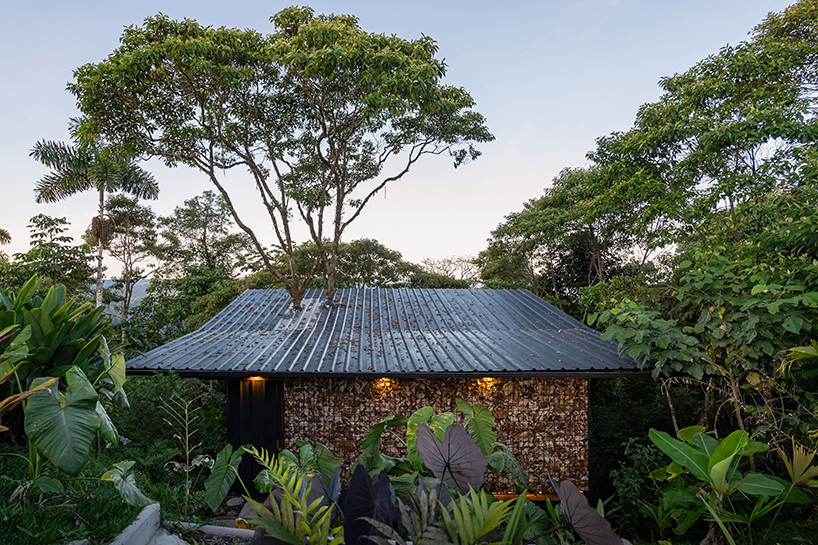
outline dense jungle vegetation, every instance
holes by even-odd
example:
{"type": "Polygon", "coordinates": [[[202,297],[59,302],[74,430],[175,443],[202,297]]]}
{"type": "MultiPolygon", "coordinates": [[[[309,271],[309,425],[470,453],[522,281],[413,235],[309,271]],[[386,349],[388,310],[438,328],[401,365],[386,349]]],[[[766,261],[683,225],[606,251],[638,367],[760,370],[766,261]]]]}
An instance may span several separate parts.
{"type": "MultiPolygon", "coordinates": [[[[427,155],[448,154],[457,166],[480,157],[477,146],[493,139],[467,90],[440,83],[446,71],[431,38],[410,41],[363,32],[352,16],[315,16],[310,8],[289,8],[274,16],[275,34],[207,27],[158,15],[125,30],[121,46],[103,62],[79,67],[70,86],[83,115],[70,122],[72,143],[38,141],[31,155],[53,171],[33,186],[39,202],[56,202],[88,189],[99,194],[99,207],[82,242],[68,238],[66,219],[39,214],[30,220],[30,251],[0,258],[0,413],[3,417],[0,469],[0,534],[52,544],[86,536],[102,543],[118,531],[111,519],[129,519],[152,497],[174,518],[207,518],[223,499],[204,483],[225,483],[241,454],[225,448],[222,385],[171,376],[125,378],[126,359],[197,329],[248,288],[284,288],[297,308],[307,288],[368,287],[527,289],[599,331],[645,371],[639,378],[591,380],[589,496],[618,534],[636,543],[810,543],[818,527],[815,503],[818,480],[818,197],[818,0],[803,0],[761,22],[745,41],[714,53],[685,72],[662,78],[660,100],[641,106],[630,130],[599,136],[584,166],[567,166],[540,195],[505,217],[479,255],[411,263],[373,238],[347,241],[341,236],[373,196],[427,155]],[[161,218],[143,200],[159,198],[158,184],[135,160],[146,156],[197,168],[213,188],[189,199],[161,218]],[[264,246],[233,205],[222,171],[242,167],[250,173],[268,210],[276,244],[264,246]],[[103,281],[103,256],[116,261],[120,274],[103,281]],[[311,239],[294,241],[289,224],[306,224],[311,239]],[[92,498],[102,498],[111,513],[97,509],[92,498]],[[374,190],[352,194],[372,181],[374,190]]],[[[421,421],[441,441],[469,441],[445,415],[422,414],[387,419],[361,448],[365,469],[388,471],[388,480],[351,471],[349,488],[378,506],[385,496],[421,486],[400,514],[403,527],[368,513],[374,528],[400,543],[424,518],[448,485],[455,491],[457,513],[414,541],[568,543],[587,538],[569,510],[490,500],[452,485],[434,469],[435,455],[387,461],[376,449],[381,432],[404,425],[411,444],[421,421]],[[495,525],[468,534],[463,521],[495,516],[495,525]],[[528,524],[543,531],[565,525],[543,536],[517,530],[528,524]]],[[[296,541],[328,539],[335,515],[332,505],[309,508],[302,483],[319,474],[334,503],[341,485],[333,469],[316,461],[318,446],[279,458],[254,453],[267,469],[266,492],[279,487],[295,508],[322,519],[290,533],[296,541]]],[[[498,472],[496,444],[482,441],[495,423],[482,407],[459,405],[480,455],[498,472]]],[[[262,527],[282,532],[281,495],[262,527]]]]}

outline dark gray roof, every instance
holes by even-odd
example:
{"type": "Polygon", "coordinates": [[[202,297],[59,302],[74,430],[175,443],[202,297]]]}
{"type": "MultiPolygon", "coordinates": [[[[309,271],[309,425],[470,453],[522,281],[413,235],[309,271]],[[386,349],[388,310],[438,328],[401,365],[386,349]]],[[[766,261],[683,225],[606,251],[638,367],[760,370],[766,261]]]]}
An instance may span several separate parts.
{"type": "Polygon", "coordinates": [[[337,291],[334,306],[326,303],[323,290],[309,290],[302,304],[302,310],[293,312],[288,294],[283,290],[248,290],[198,330],[129,361],[128,368],[136,373],[175,370],[181,374],[220,377],[327,375],[460,375],[503,376],[614,374],[635,370],[633,361],[618,357],[616,344],[601,341],[599,333],[525,290],[387,289],[350,289],[337,291]]]}

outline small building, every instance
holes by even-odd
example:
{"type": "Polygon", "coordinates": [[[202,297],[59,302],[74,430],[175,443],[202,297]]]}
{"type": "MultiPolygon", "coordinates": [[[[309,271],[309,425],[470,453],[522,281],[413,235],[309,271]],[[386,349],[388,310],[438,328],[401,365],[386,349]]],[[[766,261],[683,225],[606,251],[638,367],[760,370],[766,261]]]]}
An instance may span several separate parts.
{"type": "MultiPolygon", "coordinates": [[[[633,361],[619,357],[615,343],[600,341],[600,334],[526,290],[382,289],[339,289],[332,304],[325,299],[323,290],[309,290],[299,311],[295,311],[285,290],[247,290],[200,329],[127,362],[131,375],[175,371],[178,375],[227,380],[227,438],[233,445],[250,444],[276,452],[283,448],[296,449],[296,440],[322,443],[349,465],[358,455],[364,432],[388,415],[406,416],[429,404],[436,412],[451,411],[459,418],[454,402],[457,397],[488,407],[496,416],[498,441],[507,445],[530,474],[531,492],[549,490],[548,477],[573,480],[580,488],[588,488],[588,379],[630,375],[636,369],[633,361]]],[[[511,491],[510,484],[494,483],[496,492],[511,491]]],[[[397,455],[398,444],[385,442],[385,448],[397,455]]]]}

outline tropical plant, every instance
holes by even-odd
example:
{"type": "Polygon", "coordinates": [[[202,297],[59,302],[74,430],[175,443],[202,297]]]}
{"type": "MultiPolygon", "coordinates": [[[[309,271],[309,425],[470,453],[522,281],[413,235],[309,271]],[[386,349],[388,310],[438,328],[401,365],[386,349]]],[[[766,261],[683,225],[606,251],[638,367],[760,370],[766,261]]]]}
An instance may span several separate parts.
{"type": "MultiPolygon", "coordinates": [[[[367,431],[363,437],[361,454],[354,464],[361,464],[370,470],[386,470],[398,494],[402,496],[413,493],[421,480],[432,475],[431,468],[418,453],[418,426],[427,425],[439,441],[444,441],[447,431],[454,421],[454,414],[450,412],[435,414],[432,407],[427,406],[419,409],[407,418],[390,415],[367,431]],[[380,452],[380,440],[383,433],[388,433],[406,448],[406,457],[393,457],[380,452]],[[404,435],[395,431],[406,426],[404,435]]],[[[519,492],[528,487],[528,476],[518,461],[505,445],[496,441],[495,422],[493,414],[485,407],[457,398],[456,405],[463,416],[467,434],[456,432],[460,435],[471,436],[471,441],[487,460],[488,469],[494,473],[508,478],[519,492]]],[[[442,500],[446,493],[442,491],[438,497],[442,500]]],[[[475,482],[473,486],[478,489],[480,484],[475,482]]],[[[467,442],[464,436],[458,439],[467,442]]]]}
{"type": "MultiPolygon", "coordinates": [[[[5,327],[0,333],[0,345],[9,339],[11,341],[0,356],[0,385],[14,378],[18,381],[17,371],[23,363],[28,354],[28,348],[26,342],[30,336],[30,326],[15,334],[18,329],[16,325],[5,327]]],[[[16,394],[8,396],[0,402],[0,419],[7,412],[23,402],[37,391],[48,387],[58,380],[56,376],[31,390],[21,391],[16,394]]],[[[7,427],[0,425],[0,432],[9,431],[7,427]]]]}
{"type": "MultiPolygon", "coordinates": [[[[334,486],[326,484],[319,474],[311,477],[281,458],[269,457],[265,451],[258,451],[251,448],[249,450],[264,469],[256,479],[256,485],[262,492],[271,492],[270,496],[269,509],[247,495],[246,499],[256,512],[258,516],[250,518],[250,522],[264,529],[269,535],[292,545],[301,545],[305,543],[338,545],[344,541],[345,526],[332,528],[334,510],[333,505],[337,502],[340,491],[340,468],[333,473],[334,486]],[[324,496],[324,491],[330,491],[329,496],[324,496]],[[330,541],[330,534],[335,537],[330,541]]],[[[352,483],[349,488],[354,491],[352,483]]]]}
{"type": "MultiPolygon", "coordinates": [[[[238,468],[242,460],[242,455],[246,452],[250,452],[252,447],[241,447],[234,452],[232,445],[228,444],[218,453],[211,469],[211,474],[205,482],[205,501],[209,508],[214,511],[220,506],[238,476],[238,468]]],[[[245,487],[245,492],[249,496],[249,492],[245,487]]]]}
{"type": "Polygon", "coordinates": [[[200,474],[203,467],[213,468],[215,462],[209,455],[203,454],[193,457],[193,452],[200,447],[201,443],[195,443],[196,428],[194,424],[199,417],[198,398],[188,399],[175,397],[167,401],[161,398],[159,409],[167,415],[164,420],[173,433],[173,438],[178,442],[181,449],[181,455],[184,461],[180,462],[173,460],[167,462],[166,466],[170,466],[176,471],[184,476],[184,482],[182,512],[185,517],[188,513],[188,507],[192,511],[196,506],[192,492],[194,484],[192,476],[193,472],[198,469],[200,474]]]}
{"type": "MultiPolygon", "coordinates": [[[[96,393],[100,394],[99,403],[95,408],[103,419],[106,439],[115,443],[116,435],[105,408],[113,405],[120,409],[128,408],[127,396],[122,388],[126,380],[124,355],[110,350],[102,333],[105,320],[102,308],[95,308],[89,303],[80,303],[67,297],[65,287],[61,285],[53,286],[42,296],[38,294],[38,279],[35,275],[17,292],[0,290],[0,326],[4,327],[15,324],[29,327],[29,333],[26,343],[28,353],[26,358],[16,370],[16,382],[13,386],[19,393],[34,386],[34,382],[39,378],[64,377],[71,368],[77,368],[91,383],[96,393]]],[[[7,384],[0,387],[0,392],[10,392],[12,387],[7,384]]]]}
{"type": "Polygon", "coordinates": [[[96,135],[91,133],[82,119],[70,119],[69,128],[74,144],[70,146],[60,142],[43,140],[36,143],[30,155],[53,171],[38,181],[35,187],[37,203],[60,201],[80,192],[93,190],[99,193],[98,215],[93,218],[91,231],[98,245],[96,289],[96,306],[102,305],[102,277],[103,247],[110,237],[111,227],[105,217],[105,192],[124,191],[138,198],[155,199],[158,195],[158,186],[153,177],[135,163],[132,156],[127,156],[107,145],[96,135]]]}
{"type": "MultiPolygon", "coordinates": [[[[652,475],[659,480],[671,480],[686,472],[700,482],[695,495],[701,503],[690,508],[691,518],[704,507],[728,539],[734,539],[723,522],[741,523],[749,526],[756,520],[777,508],[785,501],[802,501],[802,498],[786,492],[786,486],[778,479],[756,471],[743,472],[739,469],[740,459],[768,450],[765,444],[749,440],[747,432],[736,430],[720,441],[705,433],[702,426],[690,426],[679,431],[680,440],[674,439],[666,433],[652,429],[649,435],[652,442],[674,461],[669,466],[654,471],[652,475]],[[745,500],[750,507],[749,512],[736,500],[745,500]]],[[[716,526],[712,524],[708,542],[715,539],[716,526]]],[[[693,521],[684,523],[689,526],[693,521]]]]}

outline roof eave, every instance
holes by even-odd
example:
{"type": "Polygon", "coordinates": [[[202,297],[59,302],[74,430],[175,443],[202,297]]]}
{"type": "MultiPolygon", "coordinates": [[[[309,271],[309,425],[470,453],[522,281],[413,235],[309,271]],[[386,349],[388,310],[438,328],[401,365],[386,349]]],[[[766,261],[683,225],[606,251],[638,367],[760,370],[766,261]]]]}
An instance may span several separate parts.
{"type": "Polygon", "coordinates": [[[364,378],[374,379],[383,377],[399,379],[428,379],[435,378],[442,379],[475,378],[521,379],[528,378],[634,378],[651,376],[649,372],[636,369],[586,370],[534,371],[484,372],[465,371],[461,372],[410,372],[388,373],[332,373],[310,372],[256,373],[248,372],[244,374],[234,372],[222,373],[209,371],[183,370],[128,369],[128,374],[135,376],[147,376],[157,374],[165,374],[172,372],[182,377],[225,380],[240,380],[256,377],[264,379],[304,378],[333,378],[337,379],[364,378]]]}

